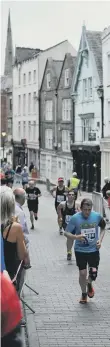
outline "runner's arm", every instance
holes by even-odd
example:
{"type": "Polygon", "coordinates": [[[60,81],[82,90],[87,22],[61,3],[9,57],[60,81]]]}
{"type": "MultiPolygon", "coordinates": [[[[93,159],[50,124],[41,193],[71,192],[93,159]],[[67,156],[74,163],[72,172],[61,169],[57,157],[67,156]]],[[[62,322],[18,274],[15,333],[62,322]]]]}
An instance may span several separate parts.
{"type": "Polygon", "coordinates": [[[57,186],[56,186],[54,187],[50,190],[51,195],[52,194],[53,196],[53,192],[55,192],[57,188],[57,186]]]}
{"type": "Polygon", "coordinates": [[[85,238],[84,239],[84,235],[81,234],[77,235],[76,234],[76,226],[75,219],[75,215],[73,216],[72,217],[66,228],[66,231],[64,232],[64,236],[68,238],[74,240],[72,241],[77,240],[83,241],[85,238]]]}
{"type": "Polygon", "coordinates": [[[100,236],[99,241],[101,244],[104,237],[105,233],[105,228],[106,224],[104,219],[102,217],[98,225],[100,228],[100,236]]]}

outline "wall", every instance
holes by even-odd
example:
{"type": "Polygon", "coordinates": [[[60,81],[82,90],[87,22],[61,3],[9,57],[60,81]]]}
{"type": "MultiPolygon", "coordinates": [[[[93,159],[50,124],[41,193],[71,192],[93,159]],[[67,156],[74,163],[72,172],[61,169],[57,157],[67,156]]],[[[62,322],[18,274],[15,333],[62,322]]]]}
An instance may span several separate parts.
{"type": "Polygon", "coordinates": [[[93,58],[92,52],[89,53],[89,57],[88,68],[87,66],[84,59],[82,64],[80,77],[79,78],[77,90],[78,95],[75,104],[75,142],[77,143],[81,143],[82,141],[82,124],[80,114],[94,113],[94,130],[98,130],[96,132],[96,140],[98,144],[101,134],[101,102],[98,96],[96,88],[98,84],[98,78],[96,69],[94,61],[94,56],[93,58]],[[83,98],[83,79],[90,78],[88,77],[92,77],[93,81],[93,96],[90,100],[84,101],[83,98]],[[97,128],[97,122],[100,122],[100,128],[97,128]]]}
{"type": "Polygon", "coordinates": [[[108,73],[108,52],[110,55],[110,26],[107,30],[106,28],[104,32],[103,31],[102,41],[102,45],[103,63],[103,77],[104,95],[104,136],[110,136],[110,113],[109,115],[110,109],[108,112],[108,100],[110,103],[110,80],[108,83],[108,75],[110,75],[110,73],[108,73]]]}

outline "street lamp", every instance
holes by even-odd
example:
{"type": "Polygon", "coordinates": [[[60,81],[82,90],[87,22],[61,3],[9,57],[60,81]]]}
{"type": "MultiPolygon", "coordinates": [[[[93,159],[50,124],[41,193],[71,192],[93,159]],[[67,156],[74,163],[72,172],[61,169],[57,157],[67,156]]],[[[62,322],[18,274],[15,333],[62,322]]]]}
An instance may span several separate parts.
{"type": "Polygon", "coordinates": [[[2,132],[2,140],[3,154],[3,162],[4,160],[4,156],[5,142],[6,132],[2,132]]]}

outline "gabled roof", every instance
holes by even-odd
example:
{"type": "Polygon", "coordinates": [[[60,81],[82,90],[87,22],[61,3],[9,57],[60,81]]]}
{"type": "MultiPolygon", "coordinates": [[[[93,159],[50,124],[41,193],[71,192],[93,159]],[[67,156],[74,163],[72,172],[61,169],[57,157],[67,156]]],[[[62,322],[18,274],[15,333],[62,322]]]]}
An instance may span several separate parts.
{"type": "Polygon", "coordinates": [[[48,48],[42,51],[45,52],[49,50],[62,44],[66,42],[68,42],[68,40],[63,40],[65,41],[62,41],[59,43],[48,48]]]}
{"type": "Polygon", "coordinates": [[[89,47],[92,52],[93,52],[96,64],[97,69],[99,76],[101,84],[102,84],[102,77],[103,79],[102,74],[102,32],[100,31],[86,31],[86,34],[89,47]]]}
{"type": "Polygon", "coordinates": [[[64,68],[65,62],[68,56],[71,56],[71,58],[73,65],[73,72],[76,64],[76,57],[73,57],[70,53],[66,53],[64,58],[61,70],[59,77],[57,88],[58,89],[60,81],[62,74],[64,68]]]}
{"type": "Polygon", "coordinates": [[[22,63],[24,61],[34,58],[34,56],[40,53],[41,52],[43,52],[40,49],[36,48],[36,49],[24,47],[16,47],[15,54],[15,64],[22,63]]]}
{"type": "Polygon", "coordinates": [[[75,92],[78,81],[79,76],[80,74],[81,68],[83,61],[83,56],[84,52],[88,52],[91,51],[94,57],[94,59],[96,66],[97,71],[99,79],[99,83],[101,86],[103,82],[102,65],[102,32],[98,31],[90,31],[86,30],[86,28],[84,24],[82,28],[82,33],[79,48],[76,63],[76,67],[74,75],[73,74],[72,93],[73,91],[75,92]]]}
{"type": "Polygon", "coordinates": [[[64,61],[56,60],[51,59],[53,58],[48,58],[46,62],[46,63],[43,76],[41,85],[40,89],[40,93],[41,92],[44,80],[46,73],[47,67],[50,60],[51,62],[51,69],[53,73],[53,75],[55,79],[55,88],[57,88],[57,86],[61,70],[63,62],[64,61]]]}

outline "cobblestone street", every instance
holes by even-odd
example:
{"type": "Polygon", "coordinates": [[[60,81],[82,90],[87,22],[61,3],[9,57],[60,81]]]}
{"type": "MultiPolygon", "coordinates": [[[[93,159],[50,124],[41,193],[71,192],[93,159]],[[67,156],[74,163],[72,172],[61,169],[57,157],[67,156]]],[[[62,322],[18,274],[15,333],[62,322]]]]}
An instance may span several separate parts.
{"type": "MultiPolygon", "coordinates": [[[[96,293],[94,298],[92,300],[88,299],[88,304],[83,306],[79,304],[79,301],[81,293],[78,281],[78,270],[75,263],[74,252],[71,264],[66,261],[66,241],[65,237],[59,235],[58,230],[56,215],[54,208],[54,199],[46,192],[46,188],[42,185],[39,185],[43,196],[40,198],[39,209],[39,218],[37,222],[35,222],[35,230],[30,232],[30,248],[32,268],[27,271],[26,282],[40,293],[38,297],[29,289],[24,286],[24,300],[37,312],[33,315],[26,307],[26,315],[29,347],[68,347],[79,346],[83,347],[94,346],[105,347],[110,346],[110,233],[107,231],[101,250],[101,259],[98,278],[95,284],[96,293]]],[[[24,208],[30,228],[29,215],[26,204],[24,208]]]]}

